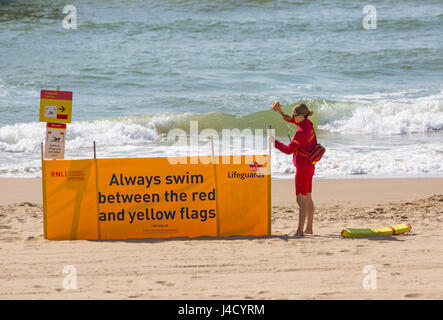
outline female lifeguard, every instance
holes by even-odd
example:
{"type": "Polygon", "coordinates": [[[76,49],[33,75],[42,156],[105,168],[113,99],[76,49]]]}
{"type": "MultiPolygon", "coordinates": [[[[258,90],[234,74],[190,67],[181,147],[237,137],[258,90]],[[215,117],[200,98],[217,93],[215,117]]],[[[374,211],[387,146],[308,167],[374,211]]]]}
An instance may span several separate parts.
{"type": "Polygon", "coordinates": [[[280,103],[276,100],[271,107],[273,110],[278,111],[286,122],[297,124],[298,129],[290,144],[286,145],[279,141],[269,133],[268,139],[270,143],[274,143],[277,149],[287,154],[293,154],[293,163],[296,168],[295,181],[295,190],[297,201],[299,208],[299,224],[295,236],[303,236],[303,234],[313,234],[313,226],[314,206],[311,195],[312,191],[312,181],[315,169],[315,165],[305,156],[297,150],[309,152],[318,144],[312,122],[307,118],[313,115],[313,111],[310,111],[305,104],[299,104],[293,107],[292,112],[292,117],[283,113],[280,107],[280,103]],[[307,225],[305,230],[303,230],[306,218],[307,220],[307,225]]]}

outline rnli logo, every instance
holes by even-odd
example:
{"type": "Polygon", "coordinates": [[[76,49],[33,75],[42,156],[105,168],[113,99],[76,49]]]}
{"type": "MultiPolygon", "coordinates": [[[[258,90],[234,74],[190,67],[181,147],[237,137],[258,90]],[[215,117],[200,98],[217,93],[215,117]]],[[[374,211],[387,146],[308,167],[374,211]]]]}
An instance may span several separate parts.
{"type": "Polygon", "coordinates": [[[84,170],[70,170],[68,171],[51,171],[50,173],[50,177],[53,178],[64,178],[68,181],[85,181],[86,179],[86,174],[84,170]]]}
{"type": "Polygon", "coordinates": [[[257,175],[262,175],[264,174],[264,170],[263,165],[254,161],[249,163],[250,170],[257,173],[257,175]]]}

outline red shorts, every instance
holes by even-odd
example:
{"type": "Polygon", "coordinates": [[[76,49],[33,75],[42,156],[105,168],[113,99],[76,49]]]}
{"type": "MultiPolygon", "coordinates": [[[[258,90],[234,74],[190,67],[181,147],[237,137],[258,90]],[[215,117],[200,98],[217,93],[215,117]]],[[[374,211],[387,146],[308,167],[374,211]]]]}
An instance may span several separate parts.
{"type": "Polygon", "coordinates": [[[297,168],[296,170],[295,179],[295,187],[296,195],[301,194],[305,195],[308,193],[312,193],[312,181],[315,169],[315,166],[308,166],[306,167],[297,168]]]}

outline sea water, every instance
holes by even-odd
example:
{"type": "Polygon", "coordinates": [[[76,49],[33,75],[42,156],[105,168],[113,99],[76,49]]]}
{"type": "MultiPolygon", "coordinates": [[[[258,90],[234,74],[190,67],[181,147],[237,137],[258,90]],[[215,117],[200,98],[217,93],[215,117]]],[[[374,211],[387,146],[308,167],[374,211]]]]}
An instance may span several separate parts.
{"type": "MultiPolygon", "coordinates": [[[[288,112],[294,103],[304,103],[315,112],[318,139],[328,150],[316,167],[316,177],[443,177],[443,6],[441,1],[365,1],[167,0],[76,1],[76,29],[63,28],[65,1],[0,1],[0,177],[41,177],[40,144],[45,138],[45,124],[38,122],[40,90],[60,88],[74,92],[72,123],[68,125],[65,157],[69,159],[91,158],[93,154],[91,142],[96,141],[98,158],[148,157],[185,154],[190,150],[175,145],[166,138],[172,129],[181,129],[189,133],[190,121],[198,121],[198,130],[213,129],[221,136],[223,129],[267,129],[271,124],[281,142],[288,143],[297,128],[286,123],[268,108],[274,100],[279,100],[288,112]],[[363,8],[370,3],[376,10],[376,29],[365,29],[363,8]]],[[[274,151],[272,166],[273,176],[288,177],[294,172],[291,156],[274,151]]],[[[220,153],[226,143],[230,144],[234,153],[267,153],[266,136],[261,144],[217,142],[214,150],[220,153]]],[[[192,154],[211,154],[211,145],[206,138],[192,154]]]]}

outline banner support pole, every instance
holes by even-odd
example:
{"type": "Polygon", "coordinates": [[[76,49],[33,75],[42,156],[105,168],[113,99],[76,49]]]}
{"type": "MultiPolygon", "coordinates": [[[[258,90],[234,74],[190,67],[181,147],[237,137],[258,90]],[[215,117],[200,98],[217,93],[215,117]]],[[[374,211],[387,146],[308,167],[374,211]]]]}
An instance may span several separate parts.
{"type": "Polygon", "coordinates": [[[98,240],[101,240],[101,228],[99,216],[100,210],[99,206],[98,193],[99,180],[98,177],[98,164],[96,156],[96,141],[93,141],[94,165],[95,163],[95,173],[96,193],[96,198],[97,222],[97,232],[98,240]]]}
{"type": "Polygon", "coordinates": [[[45,168],[44,159],[43,142],[41,142],[41,158],[42,178],[42,192],[43,200],[42,198],[43,206],[43,227],[44,231],[43,236],[44,234],[44,239],[47,239],[47,215],[46,194],[46,172],[45,168]]]}
{"type": "MultiPolygon", "coordinates": [[[[270,236],[272,232],[272,208],[271,199],[272,195],[271,190],[272,183],[271,174],[272,169],[271,164],[271,144],[268,140],[268,162],[267,167],[268,175],[267,180],[268,178],[268,235],[270,236]]],[[[271,129],[272,131],[272,127],[270,124],[269,127],[269,131],[272,135],[271,129]]]]}
{"type": "Polygon", "coordinates": [[[217,237],[220,237],[220,221],[219,202],[217,188],[218,185],[217,180],[217,171],[215,157],[214,145],[213,136],[211,136],[211,143],[212,155],[212,159],[214,171],[215,188],[216,202],[216,219],[217,233],[217,237]]]}

